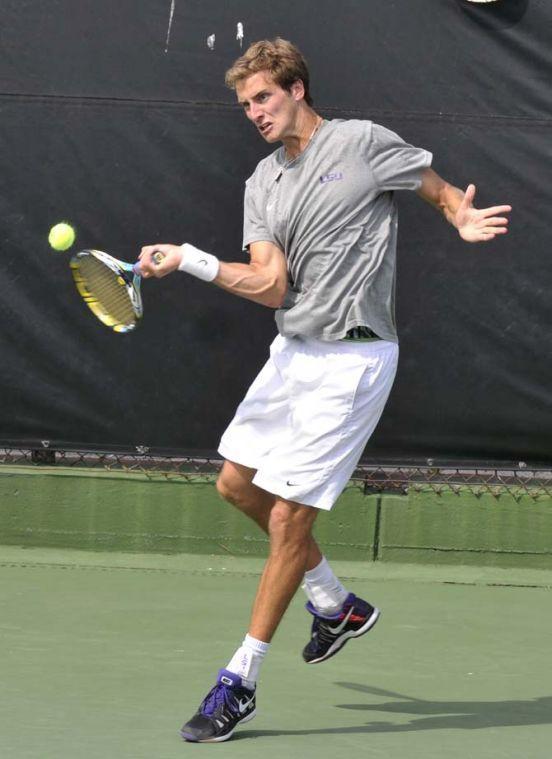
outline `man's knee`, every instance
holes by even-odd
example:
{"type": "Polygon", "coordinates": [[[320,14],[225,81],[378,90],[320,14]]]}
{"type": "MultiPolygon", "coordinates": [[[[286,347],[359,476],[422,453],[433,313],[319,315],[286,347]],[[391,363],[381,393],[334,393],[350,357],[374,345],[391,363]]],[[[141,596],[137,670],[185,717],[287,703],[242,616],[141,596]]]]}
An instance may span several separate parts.
{"type": "Polygon", "coordinates": [[[244,505],[249,498],[252,487],[252,479],[256,471],[227,461],[223,467],[216,482],[216,489],[222,498],[233,505],[239,507],[244,505]]]}
{"type": "Polygon", "coordinates": [[[292,502],[283,500],[277,500],[271,511],[269,521],[269,533],[271,537],[284,540],[287,542],[294,539],[302,540],[311,533],[312,528],[318,512],[316,508],[292,502]]]}
{"type": "Polygon", "coordinates": [[[230,478],[224,477],[221,472],[216,482],[216,487],[217,491],[222,498],[233,505],[238,505],[240,498],[241,490],[230,478]]]}

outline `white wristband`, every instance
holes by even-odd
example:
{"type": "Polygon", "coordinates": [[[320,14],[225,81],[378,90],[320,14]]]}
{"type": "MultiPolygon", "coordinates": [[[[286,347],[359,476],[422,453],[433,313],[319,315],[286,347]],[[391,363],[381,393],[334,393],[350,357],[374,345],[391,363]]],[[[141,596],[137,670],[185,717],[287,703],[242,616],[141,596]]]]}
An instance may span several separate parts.
{"type": "Polygon", "coordinates": [[[219,269],[219,259],[215,256],[200,250],[189,243],[181,244],[182,258],[178,268],[179,270],[190,274],[202,280],[210,282],[217,277],[219,269]]]}

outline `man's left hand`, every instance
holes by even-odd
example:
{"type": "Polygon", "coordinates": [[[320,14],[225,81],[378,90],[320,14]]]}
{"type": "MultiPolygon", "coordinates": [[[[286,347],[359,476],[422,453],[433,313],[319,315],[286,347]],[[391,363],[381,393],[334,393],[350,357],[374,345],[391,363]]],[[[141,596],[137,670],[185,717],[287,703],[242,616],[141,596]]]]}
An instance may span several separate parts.
{"type": "Polygon", "coordinates": [[[472,206],[476,191],[475,185],[469,184],[463,199],[454,217],[454,222],[462,239],[469,242],[480,242],[492,240],[496,235],[505,234],[508,229],[508,218],[500,215],[511,211],[511,206],[507,205],[495,206],[484,209],[477,209],[472,206]]]}

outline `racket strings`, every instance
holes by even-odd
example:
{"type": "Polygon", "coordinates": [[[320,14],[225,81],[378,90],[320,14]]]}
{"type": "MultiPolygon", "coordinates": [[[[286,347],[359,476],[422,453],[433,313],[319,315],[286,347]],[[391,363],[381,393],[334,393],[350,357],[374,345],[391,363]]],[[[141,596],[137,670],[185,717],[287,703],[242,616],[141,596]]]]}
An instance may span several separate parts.
{"type": "Polygon", "coordinates": [[[136,314],[125,283],[123,278],[99,260],[91,256],[80,260],[79,269],[84,283],[89,293],[108,317],[118,323],[132,326],[136,321],[136,314]]]}

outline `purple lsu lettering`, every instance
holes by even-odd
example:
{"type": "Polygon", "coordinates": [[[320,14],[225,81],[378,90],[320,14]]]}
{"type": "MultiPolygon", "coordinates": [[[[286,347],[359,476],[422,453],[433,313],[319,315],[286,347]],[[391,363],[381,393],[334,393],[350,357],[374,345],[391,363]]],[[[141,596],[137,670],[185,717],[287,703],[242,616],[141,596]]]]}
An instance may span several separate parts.
{"type": "Polygon", "coordinates": [[[343,177],[343,173],[341,172],[332,172],[334,173],[329,173],[320,177],[320,182],[324,184],[329,182],[341,180],[343,177]]]}

